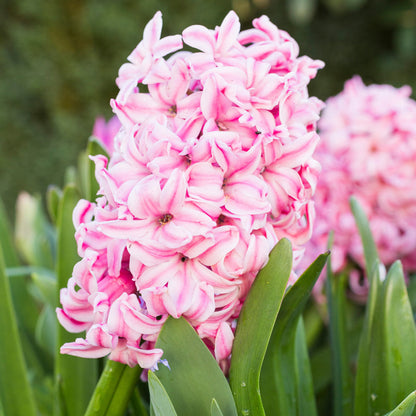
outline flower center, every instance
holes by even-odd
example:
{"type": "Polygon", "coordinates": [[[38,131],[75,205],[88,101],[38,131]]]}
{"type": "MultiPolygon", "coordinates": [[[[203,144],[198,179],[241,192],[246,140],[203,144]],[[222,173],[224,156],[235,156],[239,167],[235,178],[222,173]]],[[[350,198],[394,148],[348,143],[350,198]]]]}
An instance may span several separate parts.
{"type": "Polygon", "coordinates": [[[168,213],[166,214],[165,214],[161,217],[159,218],[159,222],[162,226],[163,225],[167,223],[173,219],[173,215],[168,213]]]}
{"type": "Polygon", "coordinates": [[[177,107],[176,105],[172,105],[168,110],[168,115],[172,117],[176,116],[177,112],[177,107]]]}

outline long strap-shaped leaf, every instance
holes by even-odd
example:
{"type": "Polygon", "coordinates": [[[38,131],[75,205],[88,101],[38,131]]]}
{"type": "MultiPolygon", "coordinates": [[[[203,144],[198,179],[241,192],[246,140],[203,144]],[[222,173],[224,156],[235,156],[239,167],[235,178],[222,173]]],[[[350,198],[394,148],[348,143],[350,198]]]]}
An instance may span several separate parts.
{"type": "MultiPolygon", "coordinates": [[[[73,416],[79,416],[84,413],[94,389],[97,379],[97,361],[64,355],[57,350],[55,364],[55,377],[57,389],[55,412],[58,415],[73,416]]],[[[79,198],[79,194],[75,186],[67,185],[64,190],[58,215],[57,225],[58,229],[57,266],[57,288],[66,287],[68,279],[71,276],[73,267],[78,258],[74,236],[74,228],[72,224],[72,211],[79,198]]],[[[74,341],[74,334],[68,334],[64,328],[58,324],[57,337],[58,348],[66,342],[74,341]]]]}
{"type": "Polygon", "coordinates": [[[411,416],[416,404],[416,391],[414,391],[408,395],[396,408],[384,416],[411,416]]]}
{"type": "Polygon", "coordinates": [[[350,202],[350,206],[355,219],[356,224],[358,228],[361,238],[363,246],[365,261],[366,273],[369,280],[374,276],[374,269],[375,265],[379,259],[376,246],[373,237],[371,233],[370,226],[368,220],[364,211],[358,202],[354,197],[351,197],[350,202]]]}
{"type": "Polygon", "coordinates": [[[239,414],[260,416],[265,414],[260,394],[260,372],[267,348],[285,291],[292,267],[292,250],[290,242],[283,238],[271,252],[268,263],[258,274],[251,288],[240,314],[233,347],[230,371],[230,383],[239,414]]]}
{"type": "Polygon", "coordinates": [[[140,376],[141,368],[137,366],[133,368],[118,362],[108,360],[87,409],[85,416],[120,416],[124,415],[126,409],[134,388],[137,383],[140,376]]]}
{"type": "Polygon", "coordinates": [[[332,366],[334,398],[334,416],[352,416],[353,412],[353,379],[349,364],[349,340],[347,339],[346,316],[346,287],[348,276],[347,272],[337,276],[332,273],[331,262],[329,257],[327,267],[326,292],[328,305],[329,321],[329,329],[331,346],[332,366]]]}
{"type": "Polygon", "coordinates": [[[261,387],[263,400],[267,415],[296,415],[311,416],[316,415],[316,406],[313,393],[313,387],[310,366],[302,320],[300,318],[313,287],[323,268],[328,256],[328,252],[318,257],[287,292],[284,298],[276,321],[267,352],[261,375],[261,387]]]}
{"type": "Polygon", "coordinates": [[[400,262],[394,263],[386,277],[382,273],[369,228],[367,219],[356,201],[354,213],[362,237],[366,261],[366,270],[373,270],[370,280],[370,288],[363,330],[361,335],[357,366],[357,372],[355,386],[354,416],[372,416],[383,414],[398,404],[403,397],[415,389],[416,383],[416,329],[400,262]]]}
{"type": "Polygon", "coordinates": [[[38,307],[33,297],[29,292],[28,288],[27,279],[28,272],[27,271],[22,275],[12,277],[9,273],[9,268],[14,268],[19,267],[20,263],[17,253],[13,244],[13,240],[11,232],[11,227],[8,221],[7,212],[1,200],[0,201],[0,244],[3,254],[3,258],[6,268],[6,273],[9,277],[9,281],[12,301],[16,318],[24,356],[28,368],[35,374],[43,377],[46,366],[41,361],[39,354],[39,350],[35,344],[33,335],[35,331],[38,313],[38,307]]]}
{"type": "Polygon", "coordinates": [[[4,414],[8,416],[35,416],[36,412],[34,400],[27,376],[27,371],[25,366],[21,344],[17,328],[17,323],[12,303],[9,283],[5,271],[3,255],[0,249],[0,291],[2,298],[0,306],[0,397],[4,414]]]}
{"type": "Polygon", "coordinates": [[[412,312],[406,290],[401,264],[397,261],[391,268],[385,280],[381,281],[379,276],[372,279],[368,304],[364,327],[360,342],[355,389],[355,416],[363,416],[383,414],[398,404],[403,397],[413,391],[416,385],[416,330],[412,312]]]}
{"type": "Polygon", "coordinates": [[[152,404],[153,414],[156,416],[178,416],[169,397],[165,389],[160,381],[156,375],[151,371],[149,371],[148,376],[149,389],[150,395],[150,399],[152,404]]]}
{"type": "Polygon", "coordinates": [[[175,319],[170,317],[164,324],[158,338],[156,346],[164,351],[163,358],[167,360],[170,368],[160,364],[156,373],[168,395],[178,415],[183,416],[211,416],[212,399],[215,399],[224,416],[237,416],[237,412],[228,383],[218,364],[206,346],[199,337],[196,332],[184,318],[175,319]]]}

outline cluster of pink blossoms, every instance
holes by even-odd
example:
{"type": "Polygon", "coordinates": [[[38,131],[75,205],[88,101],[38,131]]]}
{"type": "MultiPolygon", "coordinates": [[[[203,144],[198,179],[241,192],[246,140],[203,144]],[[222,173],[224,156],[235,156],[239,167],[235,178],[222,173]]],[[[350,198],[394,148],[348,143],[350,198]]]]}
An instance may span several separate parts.
{"type": "MultiPolygon", "coordinates": [[[[357,76],[346,82],[343,92],[329,99],[318,126],[320,132],[321,140],[317,148],[316,157],[322,165],[322,171],[315,196],[317,215],[312,238],[308,246],[306,259],[312,259],[314,255],[325,250],[329,232],[334,230],[334,243],[331,252],[333,271],[338,272],[344,269],[350,259],[363,268],[364,262],[362,245],[349,205],[349,199],[353,194],[362,206],[369,218],[370,226],[383,264],[390,264],[397,259],[401,259],[406,270],[416,270],[416,188],[415,184],[416,172],[416,102],[409,98],[411,91],[407,86],[397,89],[389,85],[375,85],[365,86],[360,77],[357,76]]],[[[367,287],[359,285],[359,273],[353,272],[350,280],[351,288],[356,295],[365,294],[367,287]]]]}
{"type": "Polygon", "coordinates": [[[116,82],[121,91],[111,104],[122,125],[114,140],[114,148],[108,147],[110,160],[101,155],[93,157],[101,196],[93,203],[83,200],[78,203],[73,215],[79,254],[83,258],[75,267],[67,287],[61,290],[62,309],[58,309],[58,319],[69,332],[86,331],[86,336],[63,346],[61,352],[84,357],[99,357],[110,354],[109,359],[150,369],[160,360],[163,352],[154,346],[165,318],[183,316],[190,322],[224,370],[232,348],[234,324],[252,282],[278,240],[284,237],[291,239],[296,259],[302,254],[302,246],[310,237],[314,212],[312,200],[320,167],[312,156],[318,140],[316,125],[323,102],[308,96],[307,85],[324,63],[299,56],[298,44],[285,32],[280,30],[264,16],[254,20],[252,29],[240,32],[238,16],[231,11],[214,31],[197,25],[186,28],[182,35],[161,38],[162,14],[158,11],[145,28],[143,39],[120,69],[116,82]],[[182,50],[183,43],[201,52],[192,53],[182,50]]]}

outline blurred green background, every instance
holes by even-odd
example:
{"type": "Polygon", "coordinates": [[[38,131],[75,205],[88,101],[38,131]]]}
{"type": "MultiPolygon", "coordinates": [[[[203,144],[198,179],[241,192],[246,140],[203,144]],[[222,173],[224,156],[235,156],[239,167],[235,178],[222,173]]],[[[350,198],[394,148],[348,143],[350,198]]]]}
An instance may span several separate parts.
{"type": "Polygon", "coordinates": [[[118,93],[114,82],[118,69],[131,51],[141,39],[144,26],[157,10],[162,10],[164,18],[164,35],[180,33],[186,26],[198,23],[211,28],[220,23],[227,12],[232,8],[239,14],[244,28],[249,26],[252,19],[266,13],[279,28],[287,30],[300,44],[301,53],[324,60],[326,67],[311,84],[310,93],[324,99],[339,92],[345,80],[356,74],[361,75],[366,83],[388,83],[398,86],[409,83],[416,91],[416,0],[224,0],[220,1],[198,0],[155,0],[151,1],[129,0],[19,0],[15,1],[3,0],[0,6],[0,194],[5,201],[11,216],[17,193],[22,190],[44,194],[49,183],[62,184],[66,166],[76,163],[78,152],[83,149],[92,130],[95,117],[99,115],[111,116],[109,100],[118,93]]]}

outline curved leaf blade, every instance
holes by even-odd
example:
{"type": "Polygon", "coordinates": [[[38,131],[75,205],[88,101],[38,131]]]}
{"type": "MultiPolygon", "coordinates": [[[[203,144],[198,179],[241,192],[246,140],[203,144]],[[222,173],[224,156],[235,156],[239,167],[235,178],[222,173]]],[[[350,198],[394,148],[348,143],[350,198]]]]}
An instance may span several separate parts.
{"type": "Polygon", "coordinates": [[[18,331],[16,318],[11,297],[10,286],[5,271],[3,256],[0,248],[0,292],[2,295],[2,300],[0,303],[0,332],[2,335],[0,342],[0,399],[4,413],[10,416],[19,416],[24,415],[31,416],[35,416],[36,412],[34,398],[29,383],[18,331]]]}
{"type": "Polygon", "coordinates": [[[275,414],[290,415],[294,414],[308,416],[316,414],[316,406],[314,398],[311,371],[303,323],[301,319],[301,315],[314,285],[326,263],[328,252],[319,256],[287,292],[283,300],[273,331],[261,373],[261,390],[266,413],[271,415],[275,414]]]}
{"type": "Polygon", "coordinates": [[[329,330],[331,350],[334,397],[334,416],[353,416],[353,379],[349,364],[349,352],[348,348],[349,344],[347,337],[346,306],[346,287],[348,280],[348,272],[337,276],[332,273],[331,262],[329,257],[327,268],[326,291],[328,307],[329,323],[329,330]]]}
{"type": "Polygon", "coordinates": [[[411,416],[416,404],[416,391],[414,391],[408,395],[396,408],[384,416],[411,416]]]}
{"type": "Polygon", "coordinates": [[[156,374],[163,385],[172,402],[177,413],[182,416],[192,416],[197,414],[203,416],[210,416],[212,399],[215,398],[224,416],[236,416],[237,413],[230,388],[225,377],[213,356],[194,330],[184,318],[175,319],[171,317],[164,323],[155,346],[164,350],[163,358],[168,361],[170,369],[160,364],[156,374]]]}
{"type": "Polygon", "coordinates": [[[377,249],[370,228],[369,222],[365,213],[356,198],[351,197],[350,202],[350,206],[355,219],[356,224],[358,228],[361,238],[363,246],[365,260],[366,274],[369,279],[370,279],[374,276],[373,271],[375,266],[379,260],[377,249]]]}
{"type": "Polygon", "coordinates": [[[155,416],[178,416],[169,397],[165,389],[160,381],[156,375],[152,371],[148,371],[148,379],[150,396],[151,404],[155,416]]]}
{"type": "MultiPolygon", "coordinates": [[[[97,380],[97,361],[60,354],[59,347],[66,342],[73,341],[74,335],[67,333],[65,329],[57,323],[57,344],[58,350],[55,357],[55,377],[57,390],[55,408],[57,413],[67,416],[77,416],[81,415],[85,412],[97,380]]],[[[67,185],[64,190],[58,214],[57,227],[58,236],[56,273],[57,279],[57,297],[56,304],[58,304],[59,294],[59,289],[66,286],[69,278],[72,274],[73,267],[79,258],[77,252],[76,242],[74,236],[75,231],[72,222],[72,212],[80,197],[77,188],[73,185],[67,185]]]]}
{"type": "Polygon", "coordinates": [[[223,414],[220,409],[216,400],[214,399],[212,400],[211,409],[211,416],[223,416],[223,414]]]}
{"type": "Polygon", "coordinates": [[[355,389],[355,416],[361,416],[383,414],[398,404],[403,396],[414,390],[416,379],[416,357],[414,353],[416,349],[416,329],[400,262],[395,262],[383,282],[378,274],[372,280],[370,288],[370,298],[368,302],[364,328],[360,342],[355,389]]]}
{"type": "Polygon", "coordinates": [[[285,291],[292,267],[292,250],[290,242],[282,238],[271,252],[269,260],[265,267],[258,274],[250,290],[239,317],[232,353],[230,372],[230,385],[235,399],[239,414],[264,415],[264,410],[260,393],[260,375],[263,362],[269,342],[285,291]]]}

